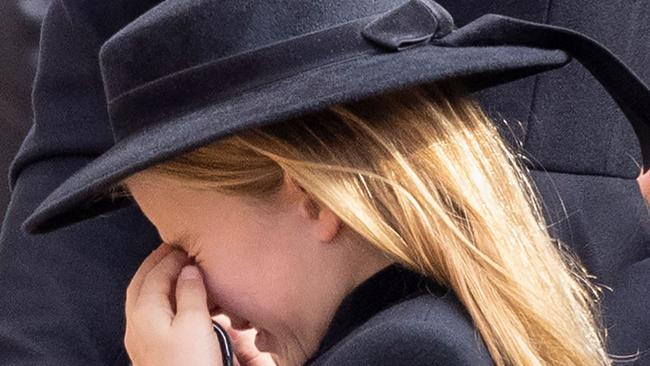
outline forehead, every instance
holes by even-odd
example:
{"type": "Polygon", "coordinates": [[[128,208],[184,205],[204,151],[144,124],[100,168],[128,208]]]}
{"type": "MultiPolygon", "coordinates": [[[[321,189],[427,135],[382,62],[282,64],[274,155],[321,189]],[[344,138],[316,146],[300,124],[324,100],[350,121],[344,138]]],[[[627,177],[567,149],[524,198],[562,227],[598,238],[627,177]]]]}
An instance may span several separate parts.
{"type": "Polygon", "coordinates": [[[150,185],[155,182],[160,181],[160,177],[152,177],[151,174],[146,174],[142,172],[139,172],[128,177],[124,179],[120,182],[119,186],[123,187],[124,189],[130,192],[133,187],[138,187],[144,185],[150,185]]]}
{"type": "Polygon", "coordinates": [[[161,189],[160,185],[152,185],[152,180],[139,177],[136,179],[129,179],[129,181],[124,181],[121,185],[126,192],[140,208],[147,217],[156,227],[161,238],[167,244],[176,249],[180,249],[189,253],[196,242],[196,237],[186,228],[164,228],[166,229],[181,230],[179,231],[166,233],[162,231],[163,228],[157,226],[153,216],[158,216],[155,211],[157,211],[162,207],[148,207],[147,205],[153,203],[152,201],[161,202],[159,192],[151,191],[151,188],[161,189]],[[165,238],[165,234],[169,234],[169,238],[165,238]],[[142,202],[145,197],[147,202],[142,202]],[[146,197],[141,195],[145,193],[146,197]]]}

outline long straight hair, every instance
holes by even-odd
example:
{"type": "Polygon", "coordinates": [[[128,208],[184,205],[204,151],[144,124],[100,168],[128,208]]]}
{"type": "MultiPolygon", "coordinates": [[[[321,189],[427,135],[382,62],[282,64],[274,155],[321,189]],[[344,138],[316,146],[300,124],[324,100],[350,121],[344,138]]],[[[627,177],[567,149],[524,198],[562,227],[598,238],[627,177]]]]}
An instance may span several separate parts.
{"type": "Polygon", "coordinates": [[[393,260],[450,288],[465,306],[489,351],[496,365],[610,365],[598,308],[599,288],[590,282],[588,273],[567,247],[549,235],[537,193],[522,160],[503,139],[495,125],[471,96],[455,80],[394,90],[378,95],[337,105],[290,119],[236,133],[152,167],[137,174],[155,174],[198,189],[209,189],[254,200],[262,204],[271,200],[282,184],[284,175],[288,175],[315,200],[328,207],[361,238],[393,260]]]}

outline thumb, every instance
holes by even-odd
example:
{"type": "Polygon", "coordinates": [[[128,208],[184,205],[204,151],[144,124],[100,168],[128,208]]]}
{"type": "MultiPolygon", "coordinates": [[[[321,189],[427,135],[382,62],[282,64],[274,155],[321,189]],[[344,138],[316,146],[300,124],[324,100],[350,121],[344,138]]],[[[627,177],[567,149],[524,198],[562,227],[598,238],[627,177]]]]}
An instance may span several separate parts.
{"type": "Polygon", "coordinates": [[[195,265],[187,265],[183,267],[177,280],[176,293],[176,317],[186,318],[187,317],[198,317],[210,320],[210,316],[207,301],[206,291],[200,271],[195,265]]]}

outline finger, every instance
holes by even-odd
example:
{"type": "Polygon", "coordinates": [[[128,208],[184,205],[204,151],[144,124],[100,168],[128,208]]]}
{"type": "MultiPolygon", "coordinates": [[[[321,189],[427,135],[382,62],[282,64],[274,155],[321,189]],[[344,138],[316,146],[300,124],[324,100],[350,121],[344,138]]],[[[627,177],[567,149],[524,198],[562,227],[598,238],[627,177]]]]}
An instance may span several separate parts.
{"type": "Polygon", "coordinates": [[[147,273],[141,286],[140,291],[136,300],[136,308],[147,309],[141,313],[146,321],[159,322],[166,318],[170,325],[174,315],[174,310],[171,303],[170,295],[172,295],[176,280],[183,265],[187,263],[189,259],[185,252],[178,250],[172,250],[147,273]]]}
{"type": "Polygon", "coordinates": [[[147,273],[166,255],[172,250],[172,246],[163,243],[151,252],[142,263],[132,278],[127,289],[125,305],[125,313],[130,314],[133,309],[141,287],[147,273]]]}
{"type": "Polygon", "coordinates": [[[236,330],[232,328],[230,318],[223,314],[218,315],[211,318],[219,323],[224,329],[230,337],[237,361],[240,365],[251,366],[263,366],[274,365],[276,364],[270,353],[259,351],[255,345],[255,339],[257,332],[257,330],[253,328],[245,330],[236,330]]]}
{"type": "Polygon", "coordinates": [[[201,273],[197,267],[193,265],[188,265],[183,267],[177,281],[176,288],[176,315],[173,321],[177,321],[181,322],[191,320],[205,321],[207,323],[211,323],[209,310],[208,308],[206,291],[201,273]]]}

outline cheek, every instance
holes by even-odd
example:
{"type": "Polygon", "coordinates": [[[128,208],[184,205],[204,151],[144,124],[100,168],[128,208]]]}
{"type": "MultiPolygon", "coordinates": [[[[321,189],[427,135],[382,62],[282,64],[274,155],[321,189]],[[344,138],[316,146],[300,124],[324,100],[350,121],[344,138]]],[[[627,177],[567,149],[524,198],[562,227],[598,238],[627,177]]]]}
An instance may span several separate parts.
{"type": "Polygon", "coordinates": [[[225,261],[208,259],[202,261],[201,267],[205,277],[206,288],[210,304],[217,304],[222,307],[228,312],[232,312],[253,322],[259,322],[263,319],[274,316],[275,298],[273,294],[274,290],[264,275],[264,271],[257,267],[240,263],[234,258],[225,261]]]}
{"type": "Polygon", "coordinates": [[[277,328],[280,323],[285,323],[295,315],[292,306],[297,303],[293,289],[297,289],[296,282],[300,277],[291,262],[294,258],[279,245],[274,247],[272,243],[268,242],[255,248],[246,248],[242,245],[237,248],[220,248],[224,250],[200,253],[201,267],[204,274],[210,304],[218,304],[225,309],[262,327],[277,328]]]}
{"type": "Polygon", "coordinates": [[[196,260],[200,260],[200,266],[203,272],[209,299],[225,307],[230,307],[234,297],[250,296],[249,291],[253,282],[251,278],[252,274],[247,270],[248,266],[237,255],[232,253],[227,255],[214,251],[211,253],[199,253],[196,260]]]}

